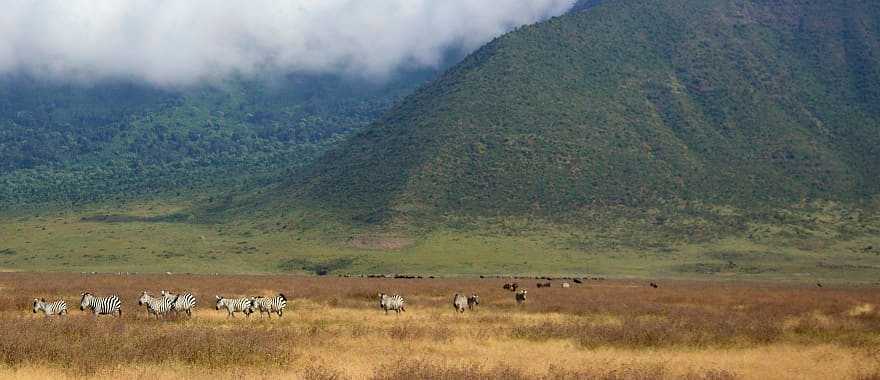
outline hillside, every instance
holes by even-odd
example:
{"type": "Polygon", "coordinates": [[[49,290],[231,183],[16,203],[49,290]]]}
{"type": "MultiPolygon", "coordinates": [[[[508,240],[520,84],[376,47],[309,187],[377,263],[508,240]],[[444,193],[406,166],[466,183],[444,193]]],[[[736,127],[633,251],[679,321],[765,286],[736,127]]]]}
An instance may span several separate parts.
{"type": "Polygon", "coordinates": [[[558,217],[575,211],[610,205],[654,206],[691,201],[740,207],[790,204],[807,200],[862,201],[880,191],[880,3],[854,0],[827,2],[801,0],[771,1],[674,0],[658,2],[620,0],[582,3],[584,10],[516,30],[493,41],[393,108],[377,122],[326,155],[280,190],[280,199],[298,199],[341,210],[350,210],[369,221],[385,220],[392,215],[466,214],[487,216],[536,214],[558,217]]]}
{"type": "Polygon", "coordinates": [[[230,78],[223,82],[183,88],[156,88],[149,85],[122,81],[107,81],[92,84],[55,82],[14,75],[0,78],[0,209],[30,204],[83,203],[113,199],[135,199],[167,193],[182,193],[184,198],[211,189],[240,185],[247,190],[255,183],[271,182],[281,173],[310,161],[328,146],[373,121],[394,103],[437,74],[436,68],[402,72],[385,83],[332,75],[297,74],[246,78],[230,78]]]}

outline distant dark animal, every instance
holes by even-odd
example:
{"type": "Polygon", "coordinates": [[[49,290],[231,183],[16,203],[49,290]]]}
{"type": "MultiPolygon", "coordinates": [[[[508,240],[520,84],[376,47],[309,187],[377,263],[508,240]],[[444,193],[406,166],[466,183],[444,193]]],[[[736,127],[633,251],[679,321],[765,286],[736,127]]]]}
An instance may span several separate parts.
{"type": "Polygon", "coordinates": [[[88,292],[81,293],[81,302],[80,309],[84,311],[87,309],[93,312],[94,316],[101,315],[108,315],[115,314],[121,317],[122,313],[121,302],[118,296],[114,295],[105,297],[97,297],[88,292]]]}
{"type": "Polygon", "coordinates": [[[517,304],[519,305],[523,304],[526,300],[527,290],[523,289],[524,290],[520,290],[515,293],[515,299],[517,304]]]}
{"type": "Polygon", "coordinates": [[[379,293],[379,304],[380,308],[384,310],[386,314],[391,310],[395,311],[398,315],[402,312],[406,311],[405,308],[405,301],[402,296],[398,295],[394,295],[390,296],[384,293],[379,293]]]}
{"type": "Polygon", "coordinates": [[[45,301],[42,297],[41,299],[34,299],[33,304],[33,313],[37,313],[39,311],[43,311],[44,315],[47,317],[55,315],[67,315],[67,305],[64,300],[60,300],[50,303],[45,301]]]}
{"type": "Polygon", "coordinates": [[[651,287],[657,289],[655,288],[659,288],[659,285],[655,284],[657,283],[651,282],[650,285],[651,287]]]}
{"type": "Polygon", "coordinates": [[[514,282],[515,283],[507,283],[502,287],[505,289],[515,292],[519,287],[518,283],[514,282]]]}
{"type": "Polygon", "coordinates": [[[537,288],[550,287],[552,287],[552,284],[549,282],[545,283],[538,283],[536,284],[537,288]]]}
{"type": "Polygon", "coordinates": [[[573,282],[574,282],[578,284],[582,284],[582,281],[579,279],[575,278],[574,280],[573,278],[573,282]]]}
{"type": "Polygon", "coordinates": [[[475,294],[473,294],[467,298],[467,302],[468,308],[472,310],[472,309],[478,305],[479,305],[479,296],[475,294]]]}
{"type": "Polygon", "coordinates": [[[468,298],[463,295],[456,293],[453,298],[453,306],[455,310],[461,313],[463,313],[468,305],[468,300],[466,299],[468,298]]]}
{"type": "Polygon", "coordinates": [[[820,283],[817,283],[817,287],[821,288],[824,286],[820,283]]]}

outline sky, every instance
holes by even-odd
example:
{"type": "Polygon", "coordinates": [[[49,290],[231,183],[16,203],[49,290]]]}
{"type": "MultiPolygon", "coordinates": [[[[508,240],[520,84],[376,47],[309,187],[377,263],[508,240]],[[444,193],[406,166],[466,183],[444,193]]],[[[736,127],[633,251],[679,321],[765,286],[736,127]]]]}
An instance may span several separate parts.
{"type": "Polygon", "coordinates": [[[0,74],[26,74],[48,79],[86,82],[107,79],[123,79],[141,81],[161,86],[178,86],[220,79],[233,75],[249,75],[271,72],[339,73],[381,79],[401,69],[437,66],[447,49],[460,48],[471,51],[510,29],[564,13],[575,0],[191,0],[5,0],[0,3],[0,74]]]}

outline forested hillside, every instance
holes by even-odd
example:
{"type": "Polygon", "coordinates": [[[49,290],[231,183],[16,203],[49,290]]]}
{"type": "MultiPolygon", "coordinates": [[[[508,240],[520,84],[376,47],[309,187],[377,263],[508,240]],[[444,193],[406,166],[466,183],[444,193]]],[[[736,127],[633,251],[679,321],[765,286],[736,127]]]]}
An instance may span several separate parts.
{"type": "Polygon", "coordinates": [[[280,194],[370,216],[373,221],[392,215],[464,214],[475,215],[537,214],[555,217],[579,210],[614,205],[649,207],[692,201],[746,208],[759,205],[783,205],[812,200],[862,201],[880,191],[880,3],[857,0],[832,2],[805,0],[768,1],[680,0],[658,1],[620,0],[582,3],[583,10],[520,29],[496,39],[447,72],[442,78],[416,92],[377,122],[325,156],[301,176],[294,177],[280,194]]]}
{"type": "Polygon", "coordinates": [[[37,80],[23,76],[6,76],[0,84],[0,207],[13,207],[25,204],[64,202],[78,203],[120,198],[127,199],[167,192],[186,193],[273,181],[287,171],[304,164],[351,132],[373,121],[399,99],[435,75],[439,68],[404,72],[386,81],[326,75],[295,75],[229,79],[223,82],[184,88],[161,88],[121,81],[89,84],[37,80]]]}

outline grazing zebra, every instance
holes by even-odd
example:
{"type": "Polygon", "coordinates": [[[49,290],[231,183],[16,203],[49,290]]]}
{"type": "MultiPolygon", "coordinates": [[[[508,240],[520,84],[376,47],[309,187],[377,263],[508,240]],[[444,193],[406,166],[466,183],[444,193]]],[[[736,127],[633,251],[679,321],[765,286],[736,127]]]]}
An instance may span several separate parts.
{"type": "Polygon", "coordinates": [[[245,298],[231,299],[216,295],[217,302],[216,305],[216,310],[219,310],[224,307],[228,313],[227,317],[235,317],[234,312],[243,312],[248,318],[254,309],[253,298],[245,298]]]}
{"type": "Polygon", "coordinates": [[[151,313],[155,315],[158,320],[160,314],[164,317],[166,313],[172,310],[176,297],[175,299],[164,297],[153,297],[148,294],[145,290],[137,303],[140,305],[146,305],[148,313],[151,313]]]}
{"type": "Polygon", "coordinates": [[[527,290],[520,290],[515,293],[515,297],[516,303],[520,305],[523,304],[526,300],[527,290]]]}
{"type": "Polygon", "coordinates": [[[51,303],[47,303],[42,297],[41,299],[34,299],[33,304],[33,313],[37,313],[39,311],[43,311],[46,317],[54,315],[66,315],[68,310],[67,309],[67,303],[63,300],[59,300],[51,303]]]}
{"type": "Polygon", "coordinates": [[[271,313],[274,312],[280,317],[283,315],[283,311],[287,304],[287,299],[285,295],[279,293],[278,295],[270,298],[262,297],[253,297],[253,308],[257,309],[260,313],[261,319],[264,312],[271,318],[271,313]]]}
{"type": "Polygon", "coordinates": [[[172,306],[172,311],[176,313],[179,312],[185,312],[190,318],[192,315],[192,311],[196,306],[197,302],[195,297],[191,293],[187,292],[182,293],[177,295],[170,293],[162,289],[161,293],[163,298],[170,299],[174,300],[172,306]]]}
{"type": "Polygon", "coordinates": [[[461,313],[463,313],[468,305],[468,301],[466,296],[456,293],[453,298],[453,306],[455,310],[461,313]]]}
{"type": "Polygon", "coordinates": [[[117,314],[120,318],[122,315],[121,301],[117,295],[113,295],[105,297],[97,297],[88,292],[81,293],[81,299],[80,308],[83,312],[86,309],[91,310],[95,316],[104,315],[117,314]]]}
{"type": "Polygon", "coordinates": [[[478,305],[479,305],[479,296],[475,294],[473,294],[467,298],[467,304],[469,309],[472,309],[478,305]]]}
{"type": "Polygon", "coordinates": [[[562,288],[569,288],[571,287],[570,283],[566,282],[563,282],[561,285],[562,288]]]}
{"type": "Polygon", "coordinates": [[[398,295],[394,295],[390,296],[384,293],[379,293],[379,305],[385,312],[387,314],[389,310],[393,310],[399,315],[401,311],[405,311],[405,301],[402,296],[398,295]]]}

